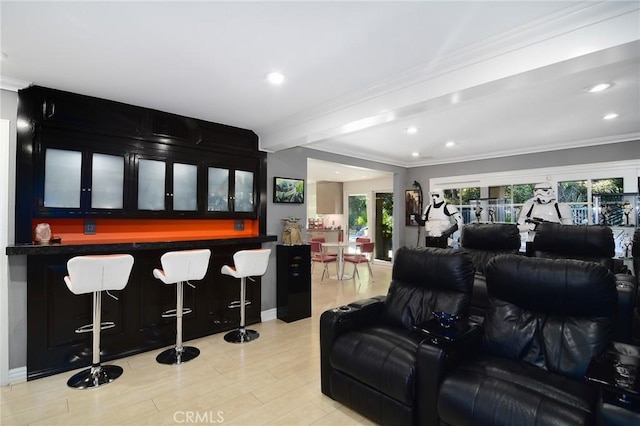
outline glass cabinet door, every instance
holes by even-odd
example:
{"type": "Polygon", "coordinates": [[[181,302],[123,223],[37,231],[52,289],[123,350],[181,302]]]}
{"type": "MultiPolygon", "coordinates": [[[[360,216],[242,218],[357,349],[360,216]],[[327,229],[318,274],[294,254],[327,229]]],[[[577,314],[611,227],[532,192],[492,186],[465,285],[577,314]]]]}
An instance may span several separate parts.
{"type": "Polygon", "coordinates": [[[143,210],[165,210],[165,185],[166,171],[165,162],[161,161],[153,160],[140,159],[138,166],[138,209],[143,210]]]}
{"type": "Polygon", "coordinates": [[[49,208],[80,208],[81,196],[82,152],[67,150],[47,148],[45,154],[44,193],[44,207],[49,208]]]}
{"type": "Polygon", "coordinates": [[[197,166],[189,164],[173,163],[173,210],[178,211],[197,211],[197,166]]]}
{"type": "Polygon", "coordinates": [[[254,184],[254,173],[249,171],[236,170],[235,173],[234,212],[253,212],[254,208],[254,196],[253,192],[254,184]]]}
{"type": "Polygon", "coordinates": [[[92,164],[91,209],[123,209],[124,197],[124,174],[125,158],[122,156],[93,153],[92,156],[92,164]]]}
{"type": "Polygon", "coordinates": [[[229,211],[229,169],[210,167],[208,168],[207,207],[207,211],[212,212],[225,212],[229,211]]]}

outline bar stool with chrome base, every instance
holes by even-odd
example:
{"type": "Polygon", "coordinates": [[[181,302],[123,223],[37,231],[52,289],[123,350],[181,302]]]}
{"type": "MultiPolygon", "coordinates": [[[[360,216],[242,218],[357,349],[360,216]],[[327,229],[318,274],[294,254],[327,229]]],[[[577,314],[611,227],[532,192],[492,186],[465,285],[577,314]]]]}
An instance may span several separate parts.
{"type": "Polygon", "coordinates": [[[111,290],[122,290],[127,284],[135,259],[129,254],[115,254],[113,255],[90,255],[73,257],[67,263],[68,275],[64,277],[64,281],[71,292],[77,295],[93,293],[93,319],[92,324],[77,328],[76,333],[92,332],[93,336],[92,361],[92,366],[72,376],[67,383],[69,387],[80,389],[94,388],[111,382],[121,376],[123,372],[122,367],[113,365],[102,365],[100,361],[100,331],[116,326],[113,322],[101,323],[101,297],[102,291],[106,291],[109,295],[117,300],[115,296],[108,293],[111,290]]]}
{"type": "Polygon", "coordinates": [[[211,253],[210,249],[200,249],[196,250],[190,250],[167,252],[161,258],[162,269],[153,269],[153,276],[166,284],[176,284],[176,310],[172,309],[162,314],[163,318],[176,317],[176,346],[160,353],[156,358],[157,363],[175,365],[189,361],[197,357],[200,353],[199,349],[189,346],[183,346],[182,337],[182,320],[183,314],[191,313],[192,309],[183,307],[183,283],[195,288],[188,280],[202,280],[207,272],[211,253]]]}
{"type": "MultiPolygon", "coordinates": [[[[255,249],[253,250],[242,250],[235,253],[233,257],[235,266],[224,265],[221,269],[221,273],[241,279],[240,298],[239,304],[240,310],[240,323],[238,329],[228,333],[223,337],[227,342],[236,343],[243,343],[255,340],[259,337],[259,333],[254,330],[247,330],[245,327],[245,308],[248,303],[246,300],[246,277],[265,275],[264,274],[268,265],[271,249],[255,249]]],[[[235,307],[234,303],[229,307],[235,307]]]]}

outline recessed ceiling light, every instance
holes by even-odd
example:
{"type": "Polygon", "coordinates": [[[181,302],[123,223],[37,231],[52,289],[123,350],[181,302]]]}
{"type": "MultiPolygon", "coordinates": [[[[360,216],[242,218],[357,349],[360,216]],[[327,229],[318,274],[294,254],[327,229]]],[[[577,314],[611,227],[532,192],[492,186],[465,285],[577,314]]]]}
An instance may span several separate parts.
{"type": "Polygon", "coordinates": [[[455,142],[453,141],[449,141],[445,143],[446,147],[453,147],[455,144],[455,142]]]}
{"type": "Polygon", "coordinates": [[[587,87],[585,90],[590,93],[594,93],[603,91],[611,87],[613,85],[610,83],[600,83],[592,86],[587,87]]]}
{"type": "Polygon", "coordinates": [[[419,155],[419,152],[413,152],[411,155],[414,157],[419,157],[420,153],[419,155]]]}
{"type": "Polygon", "coordinates": [[[412,135],[417,133],[418,132],[418,128],[414,126],[411,126],[407,128],[406,127],[405,131],[407,134],[412,135]]]}
{"type": "Polygon", "coordinates": [[[277,72],[272,72],[266,75],[266,77],[268,82],[273,85],[280,85],[285,82],[285,78],[284,74],[277,72]]]}
{"type": "Polygon", "coordinates": [[[18,129],[24,129],[29,127],[29,122],[26,120],[22,119],[18,119],[16,122],[16,125],[18,129]]]}
{"type": "Polygon", "coordinates": [[[616,113],[610,113],[603,116],[603,119],[607,120],[611,120],[617,118],[619,115],[616,113]]]}

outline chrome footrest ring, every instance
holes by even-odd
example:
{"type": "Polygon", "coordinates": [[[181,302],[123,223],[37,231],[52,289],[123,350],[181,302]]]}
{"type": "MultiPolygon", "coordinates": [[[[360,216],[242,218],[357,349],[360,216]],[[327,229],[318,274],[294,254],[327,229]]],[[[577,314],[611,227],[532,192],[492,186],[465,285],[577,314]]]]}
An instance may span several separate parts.
{"type": "MultiPolygon", "coordinates": [[[[232,301],[228,306],[228,308],[237,308],[241,307],[241,301],[232,301]]],[[[245,302],[245,306],[248,306],[252,304],[250,300],[246,300],[245,302]]]]}
{"type": "MultiPolygon", "coordinates": [[[[175,309],[171,309],[162,313],[161,316],[163,318],[167,318],[176,317],[177,315],[177,310],[175,309]]],[[[183,314],[184,315],[189,314],[193,311],[192,310],[191,308],[183,308],[182,312],[183,314]]]]}
{"type": "MultiPolygon", "coordinates": [[[[79,333],[77,334],[92,332],[93,330],[93,324],[88,324],[80,327],[75,330],[75,333],[79,333]]],[[[100,330],[104,330],[109,329],[115,327],[115,323],[110,321],[108,322],[102,322],[100,326],[100,330]]]]}

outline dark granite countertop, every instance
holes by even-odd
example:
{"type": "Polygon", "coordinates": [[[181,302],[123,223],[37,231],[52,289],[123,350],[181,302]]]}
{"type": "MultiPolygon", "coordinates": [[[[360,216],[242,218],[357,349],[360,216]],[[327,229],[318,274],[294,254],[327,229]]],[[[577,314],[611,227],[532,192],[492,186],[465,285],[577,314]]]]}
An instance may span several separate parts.
{"type": "Polygon", "coordinates": [[[217,246],[271,242],[276,241],[278,237],[274,235],[262,235],[260,236],[222,238],[198,240],[177,240],[137,242],[133,241],[127,242],[83,243],[25,244],[18,244],[6,246],[6,255],[46,255],[69,254],[83,254],[114,253],[149,250],[164,250],[208,248],[217,246]]]}

